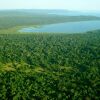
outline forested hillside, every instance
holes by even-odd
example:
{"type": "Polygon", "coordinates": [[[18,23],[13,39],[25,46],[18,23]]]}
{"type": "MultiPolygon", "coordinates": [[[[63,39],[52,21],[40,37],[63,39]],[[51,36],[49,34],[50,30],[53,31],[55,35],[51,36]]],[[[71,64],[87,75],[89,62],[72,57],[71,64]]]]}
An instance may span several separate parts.
{"type": "Polygon", "coordinates": [[[95,31],[93,32],[89,32],[82,34],[55,34],[51,33],[51,34],[46,33],[18,34],[5,34],[1,33],[0,36],[0,100],[100,100],[100,46],[100,31],[95,31]]]}

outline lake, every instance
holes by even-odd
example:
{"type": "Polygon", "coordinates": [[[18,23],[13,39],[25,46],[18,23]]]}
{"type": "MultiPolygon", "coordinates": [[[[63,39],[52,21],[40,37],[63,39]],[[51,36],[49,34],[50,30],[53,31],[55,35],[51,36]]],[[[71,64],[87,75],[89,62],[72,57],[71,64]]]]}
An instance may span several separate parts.
{"type": "Polygon", "coordinates": [[[69,22],[63,23],[53,24],[45,25],[35,28],[31,27],[23,28],[19,31],[21,32],[42,32],[57,33],[80,33],[89,31],[96,30],[100,29],[100,21],[81,21],[79,22],[69,22]]]}
{"type": "Polygon", "coordinates": [[[52,11],[47,14],[55,15],[59,15],[70,16],[95,16],[100,17],[100,12],[98,11],[69,11],[63,10],[65,11],[57,11],[59,12],[55,11],[52,11]]]}

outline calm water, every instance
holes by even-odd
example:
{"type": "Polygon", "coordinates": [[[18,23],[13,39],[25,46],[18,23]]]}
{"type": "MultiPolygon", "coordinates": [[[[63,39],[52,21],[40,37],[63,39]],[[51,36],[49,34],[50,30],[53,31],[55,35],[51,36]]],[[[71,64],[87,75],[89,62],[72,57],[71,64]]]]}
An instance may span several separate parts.
{"type": "Polygon", "coordinates": [[[54,33],[52,32],[57,33],[76,33],[90,31],[100,29],[100,21],[82,21],[78,22],[70,22],[55,24],[46,25],[39,27],[35,28],[31,27],[23,28],[19,31],[21,32],[50,32],[54,33]]]}
{"type": "Polygon", "coordinates": [[[95,16],[100,17],[100,12],[96,11],[92,12],[94,11],[88,12],[90,11],[60,11],[62,12],[58,11],[60,12],[49,12],[48,14],[58,15],[71,16],[95,16]]]}

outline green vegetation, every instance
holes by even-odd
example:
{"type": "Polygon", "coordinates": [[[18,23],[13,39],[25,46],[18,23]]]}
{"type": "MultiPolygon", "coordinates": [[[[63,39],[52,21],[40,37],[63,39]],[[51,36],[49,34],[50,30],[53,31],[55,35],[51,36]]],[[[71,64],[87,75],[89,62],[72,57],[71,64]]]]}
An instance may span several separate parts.
{"type": "Polygon", "coordinates": [[[86,32],[88,33],[80,34],[66,34],[60,33],[62,34],[36,33],[32,33],[28,34],[26,33],[21,34],[16,31],[20,27],[30,25],[36,25],[62,22],[69,21],[91,20],[98,19],[100,18],[95,17],[83,16],[77,17],[79,16],[73,18],[73,17],[58,16],[57,18],[54,14],[54,16],[42,15],[36,15],[32,14],[26,15],[26,13],[21,14],[12,12],[10,12],[10,14],[6,12],[1,12],[0,15],[0,100],[100,100],[100,67],[100,31],[86,32]]]}
{"type": "Polygon", "coordinates": [[[89,32],[85,34],[48,34],[44,33],[38,34],[8,34],[1,34],[0,37],[0,100],[67,100],[65,99],[72,100],[99,100],[100,98],[100,94],[99,96],[100,90],[100,42],[100,31],[97,31],[93,32],[89,32]]]}

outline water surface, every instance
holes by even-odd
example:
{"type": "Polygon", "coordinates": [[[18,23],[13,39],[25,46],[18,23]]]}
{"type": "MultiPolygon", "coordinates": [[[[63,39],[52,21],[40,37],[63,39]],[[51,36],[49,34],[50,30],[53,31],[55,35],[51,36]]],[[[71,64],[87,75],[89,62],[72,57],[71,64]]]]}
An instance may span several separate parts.
{"type": "Polygon", "coordinates": [[[23,28],[19,31],[22,32],[47,32],[52,33],[50,32],[55,33],[78,33],[85,32],[89,31],[96,30],[100,29],[100,21],[81,21],[79,22],[70,22],[55,24],[45,25],[35,28],[31,27],[23,28]]]}

